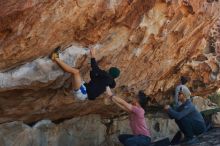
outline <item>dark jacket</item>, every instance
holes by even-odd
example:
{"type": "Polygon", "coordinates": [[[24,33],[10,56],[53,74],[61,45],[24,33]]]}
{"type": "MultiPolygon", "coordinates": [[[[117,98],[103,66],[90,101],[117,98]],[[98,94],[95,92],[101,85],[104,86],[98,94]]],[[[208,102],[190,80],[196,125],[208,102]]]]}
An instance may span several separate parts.
{"type": "Polygon", "coordinates": [[[180,120],[185,117],[189,118],[195,121],[200,122],[205,125],[205,122],[200,112],[199,112],[191,101],[190,99],[187,99],[185,103],[184,103],[175,110],[171,108],[168,110],[168,114],[169,114],[171,118],[173,118],[177,120],[180,120]]]}
{"type": "Polygon", "coordinates": [[[115,81],[114,80],[106,71],[102,70],[99,68],[95,59],[96,58],[91,58],[91,66],[92,70],[90,72],[90,77],[91,79],[89,83],[85,83],[86,88],[89,100],[95,100],[96,96],[97,97],[106,91],[106,87],[109,86],[110,88],[114,88],[116,85],[115,81]]]}

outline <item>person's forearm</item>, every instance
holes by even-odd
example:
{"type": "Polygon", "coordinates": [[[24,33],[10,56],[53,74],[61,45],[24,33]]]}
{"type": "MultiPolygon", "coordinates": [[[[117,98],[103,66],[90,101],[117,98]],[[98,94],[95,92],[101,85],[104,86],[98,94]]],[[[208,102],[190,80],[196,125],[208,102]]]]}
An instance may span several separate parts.
{"type": "Polygon", "coordinates": [[[192,108],[183,108],[185,109],[179,112],[176,111],[171,108],[168,109],[168,114],[178,120],[179,120],[188,115],[192,110],[192,108]]]}
{"type": "Polygon", "coordinates": [[[131,106],[132,108],[131,104],[128,103],[124,100],[114,95],[112,98],[112,100],[116,103],[118,103],[121,107],[122,105],[124,109],[125,108],[126,111],[131,111],[131,106]]]}
{"type": "Polygon", "coordinates": [[[109,98],[120,107],[125,110],[128,111],[132,111],[132,105],[128,103],[124,100],[120,98],[113,94],[109,86],[107,87],[106,88],[106,92],[108,96],[111,96],[109,98]]]}
{"type": "Polygon", "coordinates": [[[100,70],[96,61],[95,58],[91,58],[91,67],[93,71],[98,72],[100,71],[98,70],[100,70]]]}
{"type": "Polygon", "coordinates": [[[92,68],[98,66],[95,58],[91,58],[91,66],[92,68]]]}
{"type": "Polygon", "coordinates": [[[122,105],[124,105],[124,102],[127,102],[122,99],[114,95],[112,98],[114,101],[122,105]]]}
{"type": "Polygon", "coordinates": [[[128,111],[124,106],[120,104],[114,99],[111,100],[117,105],[117,106],[126,111],[128,111]]]}

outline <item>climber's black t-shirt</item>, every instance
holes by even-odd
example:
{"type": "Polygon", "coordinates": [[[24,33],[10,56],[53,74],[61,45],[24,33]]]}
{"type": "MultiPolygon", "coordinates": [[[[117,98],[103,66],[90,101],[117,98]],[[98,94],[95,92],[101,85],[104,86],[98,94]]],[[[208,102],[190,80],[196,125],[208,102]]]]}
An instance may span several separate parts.
{"type": "Polygon", "coordinates": [[[116,84],[114,80],[106,71],[102,70],[99,68],[95,59],[96,58],[91,58],[91,66],[92,70],[90,72],[90,77],[91,79],[89,83],[85,83],[86,88],[89,100],[93,100],[100,95],[105,92],[107,86],[111,87],[109,88],[113,88],[117,85],[116,84]]]}

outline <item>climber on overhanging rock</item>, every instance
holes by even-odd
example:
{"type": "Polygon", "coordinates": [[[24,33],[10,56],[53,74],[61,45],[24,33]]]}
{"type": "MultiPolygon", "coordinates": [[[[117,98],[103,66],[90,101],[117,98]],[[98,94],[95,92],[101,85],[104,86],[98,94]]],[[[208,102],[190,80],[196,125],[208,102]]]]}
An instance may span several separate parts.
{"type": "Polygon", "coordinates": [[[191,93],[187,86],[186,85],[187,81],[188,81],[186,77],[182,76],[181,76],[180,80],[180,84],[175,88],[175,92],[174,103],[174,107],[177,107],[181,105],[181,102],[179,102],[178,98],[180,90],[180,88],[185,92],[188,99],[190,99],[191,93]]]}
{"type": "Polygon", "coordinates": [[[206,131],[205,121],[204,120],[201,113],[199,112],[188,97],[188,93],[184,90],[181,87],[180,89],[179,96],[179,100],[182,104],[176,109],[171,108],[169,105],[165,105],[164,109],[172,119],[174,119],[180,130],[174,137],[171,143],[175,145],[178,144],[182,143],[186,145],[189,145],[194,144],[199,142],[199,141],[196,136],[206,131]],[[181,138],[182,133],[184,134],[184,138],[182,141],[181,138]]]}
{"type": "Polygon", "coordinates": [[[90,76],[91,80],[87,83],[82,80],[79,70],[68,65],[63,61],[59,59],[59,53],[60,47],[57,47],[53,53],[51,55],[51,59],[57,63],[63,70],[71,74],[72,80],[72,90],[69,91],[74,94],[77,99],[82,100],[88,99],[90,100],[94,100],[105,91],[107,86],[114,88],[116,85],[116,83],[114,79],[118,77],[120,75],[120,71],[119,69],[115,67],[111,67],[108,71],[105,71],[99,68],[95,59],[95,51],[94,49],[90,49],[91,61],[91,66],[92,70],[90,72],[90,76]]]}
{"type": "Polygon", "coordinates": [[[149,128],[148,127],[145,121],[145,117],[144,116],[145,112],[144,109],[148,101],[149,97],[144,94],[143,92],[139,92],[139,94],[138,96],[133,98],[131,104],[120,98],[112,93],[111,89],[108,86],[106,89],[106,92],[110,99],[118,106],[122,109],[129,113],[129,119],[131,130],[132,128],[133,135],[131,134],[120,134],[118,138],[121,143],[125,146],[138,146],[142,145],[146,146],[150,145],[151,141],[149,128]]]}

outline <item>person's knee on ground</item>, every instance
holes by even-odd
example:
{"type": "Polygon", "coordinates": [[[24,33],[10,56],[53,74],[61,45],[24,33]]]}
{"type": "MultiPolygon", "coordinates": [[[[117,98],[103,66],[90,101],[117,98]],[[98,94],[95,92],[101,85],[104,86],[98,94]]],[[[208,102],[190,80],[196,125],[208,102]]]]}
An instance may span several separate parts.
{"type": "Polygon", "coordinates": [[[192,139],[194,134],[193,131],[192,124],[190,120],[191,119],[189,119],[186,117],[183,118],[179,120],[175,120],[175,121],[178,126],[180,130],[184,135],[184,137],[190,139],[191,137],[192,139]]]}
{"type": "Polygon", "coordinates": [[[123,135],[119,135],[118,138],[119,142],[120,141],[123,145],[125,140],[123,135]]]}
{"type": "Polygon", "coordinates": [[[192,127],[194,135],[198,136],[199,135],[205,132],[206,130],[206,126],[202,124],[195,121],[192,122],[192,127]]]}
{"type": "Polygon", "coordinates": [[[118,136],[118,139],[123,145],[127,139],[132,137],[132,135],[128,134],[122,134],[118,136]]]}
{"type": "Polygon", "coordinates": [[[177,124],[179,127],[180,128],[181,126],[181,131],[185,134],[183,135],[189,138],[192,138],[193,136],[197,136],[203,133],[204,131],[205,133],[205,127],[202,126],[202,125],[195,121],[193,121],[188,118],[184,118],[181,120],[175,120],[177,124]]]}
{"type": "Polygon", "coordinates": [[[128,138],[129,139],[125,140],[124,145],[127,146],[148,146],[150,144],[151,140],[152,139],[145,137],[147,136],[137,135],[136,136],[132,136],[134,137],[128,138]]]}
{"type": "Polygon", "coordinates": [[[138,146],[136,142],[132,139],[131,138],[126,140],[125,139],[124,146],[138,146]]]}

